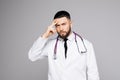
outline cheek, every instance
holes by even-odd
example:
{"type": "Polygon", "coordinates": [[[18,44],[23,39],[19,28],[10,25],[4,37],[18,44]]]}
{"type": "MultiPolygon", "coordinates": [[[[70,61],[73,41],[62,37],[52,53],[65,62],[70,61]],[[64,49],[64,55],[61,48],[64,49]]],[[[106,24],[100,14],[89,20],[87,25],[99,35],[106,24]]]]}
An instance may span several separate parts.
{"type": "Polygon", "coordinates": [[[59,32],[60,32],[60,28],[56,27],[56,31],[59,32]]]}
{"type": "Polygon", "coordinates": [[[68,32],[71,27],[70,26],[70,25],[67,25],[65,28],[68,32]]]}

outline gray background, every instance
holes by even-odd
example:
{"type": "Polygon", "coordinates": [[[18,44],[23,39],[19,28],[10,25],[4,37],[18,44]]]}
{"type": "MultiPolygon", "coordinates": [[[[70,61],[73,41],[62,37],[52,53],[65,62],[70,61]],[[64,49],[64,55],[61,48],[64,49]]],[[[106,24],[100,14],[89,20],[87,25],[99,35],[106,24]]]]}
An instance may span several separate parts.
{"type": "Polygon", "coordinates": [[[93,43],[95,49],[98,66],[99,71],[101,80],[120,80],[120,57],[119,59],[120,53],[120,1],[118,0],[87,0],[89,1],[83,0],[0,0],[0,80],[47,80],[47,73],[48,69],[47,59],[40,60],[35,62],[31,62],[28,58],[28,52],[34,41],[45,31],[47,27],[52,21],[54,14],[59,10],[66,10],[70,12],[72,17],[73,23],[73,30],[77,32],[87,39],[93,43]]]}

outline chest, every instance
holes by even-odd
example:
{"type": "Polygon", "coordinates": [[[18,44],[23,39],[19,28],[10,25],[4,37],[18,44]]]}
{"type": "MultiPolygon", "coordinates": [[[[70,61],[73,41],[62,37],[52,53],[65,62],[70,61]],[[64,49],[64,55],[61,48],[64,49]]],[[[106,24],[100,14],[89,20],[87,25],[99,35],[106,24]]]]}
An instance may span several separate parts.
{"type": "Polygon", "coordinates": [[[51,46],[50,52],[48,57],[50,65],[54,65],[54,66],[58,67],[62,66],[60,67],[68,67],[66,68],[71,67],[76,67],[77,69],[78,65],[80,69],[81,67],[81,69],[86,66],[86,53],[82,54],[83,53],[79,53],[78,48],[75,42],[74,41],[72,42],[68,41],[67,44],[67,48],[68,46],[67,51],[67,58],[65,58],[65,55],[64,42],[58,42],[57,46],[56,50],[57,48],[56,52],[56,56],[54,53],[54,48],[55,50],[54,44],[52,48],[51,46]],[[56,59],[54,59],[54,54],[56,57],[56,59]]]}

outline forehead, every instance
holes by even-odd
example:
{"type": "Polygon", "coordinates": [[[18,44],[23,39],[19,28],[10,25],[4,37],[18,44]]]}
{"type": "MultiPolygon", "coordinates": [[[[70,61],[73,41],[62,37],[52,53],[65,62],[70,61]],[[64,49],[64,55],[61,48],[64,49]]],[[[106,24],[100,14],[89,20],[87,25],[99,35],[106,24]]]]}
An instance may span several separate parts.
{"type": "Polygon", "coordinates": [[[65,17],[62,17],[60,18],[55,19],[55,22],[60,23],[71,21],[65,17]]]}

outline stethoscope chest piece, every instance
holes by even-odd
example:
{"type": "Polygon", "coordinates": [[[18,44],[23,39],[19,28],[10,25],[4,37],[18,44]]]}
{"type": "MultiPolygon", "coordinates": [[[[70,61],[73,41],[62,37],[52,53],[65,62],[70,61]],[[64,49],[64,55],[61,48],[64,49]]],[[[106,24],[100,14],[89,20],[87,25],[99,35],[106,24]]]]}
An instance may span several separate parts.
{"type": "Polygon", "coordinates": [[[53,59],[56,60],[57,58],[55,53],[53,59]]]}

